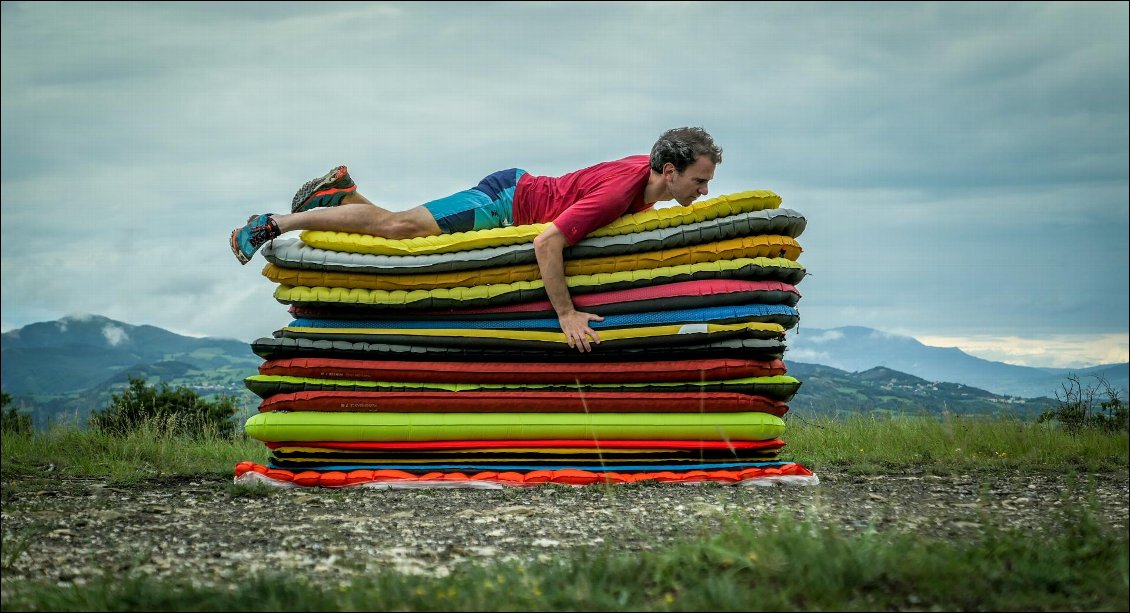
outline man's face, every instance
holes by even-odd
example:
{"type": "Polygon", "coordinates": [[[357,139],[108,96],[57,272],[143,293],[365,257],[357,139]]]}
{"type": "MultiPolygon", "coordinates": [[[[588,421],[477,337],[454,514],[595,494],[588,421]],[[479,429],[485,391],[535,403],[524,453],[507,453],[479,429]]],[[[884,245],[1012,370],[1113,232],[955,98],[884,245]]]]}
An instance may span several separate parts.
{"type": "Polygon", "coordinates": [[[708,182],[713,179],[716,164],[707,156],[700,156],[681,173],[675,170],[673,165],[670,165],[667,173],[669,194],[681,205],[686,206],[692,204],[698,197],[708,195],[708,182]]]}

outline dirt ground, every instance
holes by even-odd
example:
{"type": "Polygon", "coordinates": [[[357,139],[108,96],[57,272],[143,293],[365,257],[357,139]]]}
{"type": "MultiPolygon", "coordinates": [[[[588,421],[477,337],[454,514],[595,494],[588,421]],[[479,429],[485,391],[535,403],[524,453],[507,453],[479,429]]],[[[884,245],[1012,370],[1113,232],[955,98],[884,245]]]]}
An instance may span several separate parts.
{"type": "Polygon", "coordinates": [[[631,553],[660,547],[713,532],[723,520],[749,518],[770,522],[810,519],[846,532],[901,530],[943,538],[974,537],[987,528],[1015,526],[1032,531],[1034,537],[1069,506],[1089,505],[1104,522],[1124,531],[1128,527],[1128,472],[1068,476],[1016,472],[944,476],[917,474],[856,475],[818,470],[819,485],[732,486],[667,484],[575,487],[554,485],[502,490],[436,489],[281,489],[235,485],[232,478],[216,476],[151,481],[125,487],[84,479],[7,479],[2,483],[3,586],[27,579],[80,585],[102,574],[142,573],[160,577],[191,578],[203,585],[231,583],[229,579],[265,571],[282,571],[335,582],[384,570],[445,575],[455,564],[510,559],[539,559],[582,547],[631,553]]]}

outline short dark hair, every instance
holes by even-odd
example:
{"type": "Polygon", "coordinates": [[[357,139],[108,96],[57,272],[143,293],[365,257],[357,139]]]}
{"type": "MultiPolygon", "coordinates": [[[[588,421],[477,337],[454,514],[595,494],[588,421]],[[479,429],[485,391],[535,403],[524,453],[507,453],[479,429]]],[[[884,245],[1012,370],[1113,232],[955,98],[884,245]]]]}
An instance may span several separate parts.
{"type": "Polygon", "coordinates": [[[650,158],[650,168],[656,172],[662,172],[663,166],[667,163],[672,163],[678,172],[682,172],[700,156],[707,155],[715,165],[722,161],[722,149],[714,143],[713,139],[702,127],[681,127],[668,130],[662,134],[652,147],[650,158]]]}

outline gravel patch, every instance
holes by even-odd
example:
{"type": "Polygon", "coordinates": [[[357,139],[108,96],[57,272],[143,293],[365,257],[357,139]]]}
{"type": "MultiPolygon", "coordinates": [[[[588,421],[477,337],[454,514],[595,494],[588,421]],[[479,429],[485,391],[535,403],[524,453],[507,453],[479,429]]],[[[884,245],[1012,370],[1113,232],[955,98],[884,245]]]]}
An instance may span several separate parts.
{"type": "Polygon", "coordinates": [[[134,572],[165,578],[190,579],[201,585],[229,585],[233,579],[263,572],[281,572],[334,583],[387,570],[443,576],[460,563],[551,559],[564,552],[586,548],[628,553],[654,549],[717,531],[722,521],[751,517],[770,521],[813,520],[848,533],[898,530],[947,539],[974,538],[988,528],[1015,526],[1031,531],[1035,539],[1057,514],[1077,505],[1093,506],[1101,520],[1120,530],[1128,529],[1128,472],[1069,476],[1018,471],[944,476],[917,474],[854,475],[830,470],[816,471],[820,485],[735,486],[658,484],[574,487],[554,485],[498,490],[446,489],[280,489],[234,485],[230,477],[166,479],[122,487],[91,479],[5,479],[2,490],[3,570],[0,587],[25,580],[81,585],[100,576],[134,572]]]}

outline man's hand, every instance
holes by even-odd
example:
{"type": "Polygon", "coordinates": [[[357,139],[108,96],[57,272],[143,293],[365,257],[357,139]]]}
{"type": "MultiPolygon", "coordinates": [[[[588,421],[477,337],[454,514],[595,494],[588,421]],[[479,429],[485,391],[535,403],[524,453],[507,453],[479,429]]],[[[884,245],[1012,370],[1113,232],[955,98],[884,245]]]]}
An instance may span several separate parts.
{"type": "Polygon", "coordinates": [[[603,317],[598,315],[574,310],[558,318],[560,324],[570,348],[575,348],[582,352],[591,352],[591,344],[599,344],[600,340],[598,335],[589,325],[589,321],[602,321],[603,317]]]}
{"type": "Polygon", "coordinates": [[[591,352],[591,344],[600,342],[599,337],[589,324],[590,321],[602,321],[603,317],[588,313],[576,311],[569,293],[565,273],[563,251],[567,244],[565,237],[551,222],[547,228],[534,239],[534,248],[545,291],[557,314],[563,332],[570,347],[582,352],[591,352]]]}

